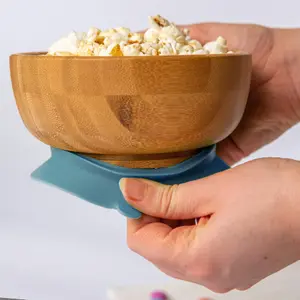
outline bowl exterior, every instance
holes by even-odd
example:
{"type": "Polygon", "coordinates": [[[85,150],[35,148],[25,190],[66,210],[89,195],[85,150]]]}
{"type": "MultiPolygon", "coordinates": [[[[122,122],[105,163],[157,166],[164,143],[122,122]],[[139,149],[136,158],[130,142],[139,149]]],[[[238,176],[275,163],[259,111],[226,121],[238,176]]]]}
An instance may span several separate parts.
{"type": "Polygon", "coordinates": [[[245,109],[249,91],[251,75],[251,55],[238,55],[214,57],[206,56],[181,57],[119,58],[112,57],[101,58],[56,57],[41,55],[11,55],[10,60],[11,76],[14,94],[19,112],[25,125],[32,134],[41,141],[53,147],[77,152],[95,154],[149,154],[177,152],[191,150],[216,143],[230,135],[240,121],[245,109]]]}

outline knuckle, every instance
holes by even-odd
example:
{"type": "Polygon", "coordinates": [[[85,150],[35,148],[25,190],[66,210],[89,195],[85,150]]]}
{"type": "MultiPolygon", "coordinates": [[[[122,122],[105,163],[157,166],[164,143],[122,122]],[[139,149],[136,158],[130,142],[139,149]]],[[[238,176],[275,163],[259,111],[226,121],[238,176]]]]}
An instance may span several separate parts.
{"type": "Polygon", "coordinates": [[[172,186],[167,186],[163,188],[159,198],[159,206],[161,209],[161,213],[166,216],[171,217],[175,214],[176,210],[176,199],[178,187],[178,185],[170,185],[172,186]]]}

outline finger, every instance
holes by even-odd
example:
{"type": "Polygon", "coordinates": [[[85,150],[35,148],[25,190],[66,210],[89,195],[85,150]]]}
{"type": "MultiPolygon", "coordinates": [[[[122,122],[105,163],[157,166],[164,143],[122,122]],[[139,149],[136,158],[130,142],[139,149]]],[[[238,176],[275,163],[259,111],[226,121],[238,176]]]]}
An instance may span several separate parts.
{"type": "MultiPolygon", "coordinates": [[[[202,23],[198,24],[195,24],[189,27],[190,33],[191,38],[198,39],[203,43],[206,43],[216,39],[219,35],[226,37],[227,40],[229,35],[229,34],[232,30],[233,26],[236,28],[237,25],[226,24],[224,23],[202,23]]],[[[231,35],[231,46],[237,47],[238,46],[240,42],[238,39],[236,41],[231,35]]]]}
{"type": "Polygon", "coordinates": [[[210,218],[210,216],[206,216],[202,217],[198,219],[197,219],[196,223],[198,227],[205,227],[207,224],[210,218]]]}
{"type": "MultiPolygon", "coordinates": [[[[175,220],[161,219],[161,222],[168,225],[169,226],[173,229],[174,229],[180,226],[191,226],[196,225],[195,223],[195,219],[181,220],[175,220]]],[[[202,219],[202,218],[203,217],[199,218],[202,219]]]]}
{"type": "Polygon", "coordinates": [[[270,34],[269,33],[269,28],[261,26],[252,24],[241,24],[219,23],[201,23],[188,26],[184,26],[190,30],[190,34],[191,38],[198,40],[203,44],[211,41],[217,39],[218,36],[223,36],[227,41],[228,48],[233,51],[245,51],[253,54],[253,67],[254,69],[260,65],[261,65],[261,59],[268,47],[265,42],[266,35],[270,34]],[[257,51],[258,48],[262,51],[257,51]]]}
{"type": "Polygon", "coordinates": [[[179,226],[192,226],[196,225],[195,223],[195,219],[190,219],[186,220],[180,220],[179,222],[179,226]]]}
{"type": "Polygon", "coordinates": [[[181,222],[177,220],[174,220],[162,219],[161,222],[167,225],[173,229],[177,228],[179,226],[183,226],[179,223],[181,222]]]}
{"type": "Polygon", "coordinates": [[[219,175],[217,174],[203,179],[182,184],[170,186],[161,184],[147,180],[139,179],[131,179],[125,178],[120,181],[120,188],[125,198],[133,207],[146,214],[160,218],[169,219],[182,220],[195,218],[208,215],[214,213],[214,201],[217,191],[215,177],[219,175]]]}
{"type": "Polygon", "coordinates": [[[189,30],[189,34],[188,35],[193,39],[195,39],[199,41],[203,44],[204,44],[211,41],[215,39],[219,36],[222,35],[219,30],[223,31],[222,30],[226,32],[229,30],[227,29],[226,28],[226,24],[220,23],[200,23],[196,24],[177,25],[181,30],[185,29],[189,30]]]}
{"type": "Polygon", "coordinates": [[[137,233],[140,229],[149,224],[158,223],[160,223],[160,219],[158,218],[146,215],[142,215],[141,218],[137,219],[127,219],[127,234],[129,235],[137,233]]]}
{"type": "Polygon", "coordinates": [[[231,43],[234,47],[238,47],[240,43],[240,41],[237,37],[230,35],[230,31],[232,33],[234,29],[239,28],[239,25],[235,24],[231,24],[214,22],[214,23],[209,22],[207,23],[200,23],[196,24],[184,25],[178,26],[182,29],[187,29],[189,30],[189,34],[192,39],[196,39],[200,41],[204,44],[211,41],[216,39],[219,35],[226,37],[226,40],[229,36],[231,39],[231,43]]]}
{"type": "Polygon", "coordinates": [[[189,257],[188,253],[191,251],[193,243],[196,241],[197,226],[184,226],[173,229],[169,226],[163,223],[158,222],[158,219],[144,215],[139,219],[129,219],[127,226],[127,242],[130,249],[142,256],[156,265],[167,267],[173,270],[181,271],[187,257],[189,257]]]}
{"type": "Polygon", "coordinates": [[[217,154],[224,162],[230,166],[231,166],[238,162],[246,157],[246,155],[233,140],[232,136],[229,136],[229,137],[222,141],[217,144],[217,154]]]}

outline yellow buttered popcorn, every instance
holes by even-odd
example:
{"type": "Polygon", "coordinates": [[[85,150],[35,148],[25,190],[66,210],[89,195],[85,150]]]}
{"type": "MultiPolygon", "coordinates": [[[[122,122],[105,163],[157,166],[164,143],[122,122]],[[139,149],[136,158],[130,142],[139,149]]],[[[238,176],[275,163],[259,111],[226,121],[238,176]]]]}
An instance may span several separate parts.
{"type": "Polygon", "coordinates": [[[148,18],[149,24],[149,28],[144,34],[133,32],[128,28],[124,27],[111,28],[103,31],[95,27],[91,27],[87,33],[79,33],[73,32],[57,41],[49,48],[47,55],[68,56],[154,56],[187,55],[231,54],[235,53],[232,51],[228,51],[227,42],[224,38],[220,36],[214,41],[209,42],[202,46],[201,42],[190,37],[188,29],[181,29],[171,22],[159,15],[148,18]]]}

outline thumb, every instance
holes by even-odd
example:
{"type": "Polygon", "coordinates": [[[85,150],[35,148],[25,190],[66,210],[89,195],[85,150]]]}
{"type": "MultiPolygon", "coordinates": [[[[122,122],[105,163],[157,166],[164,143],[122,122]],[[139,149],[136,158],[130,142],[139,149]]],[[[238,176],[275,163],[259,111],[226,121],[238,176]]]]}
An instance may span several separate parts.
{"type": "Polygon", "coordinates": [[[186,26],[190,31],[191,38],[198,40],[203,44],[211,41],[217,39],[218,36],[223,36],[227,41],[229,50],[241,50],[253,53],[251,46],[253,44],[252,39],[254,38],[250,31],[253,27],[253,26],[245,24],[216,23],[211,22],[209,23],[202,23],[186,26]]]}
{"type": "Polygon", "coordinates": [[[214,212],[214,203],[216,189],[214,186],[213,174],[211,177],[178,185],[165,185],[152,181],[141,179],[133,179],[125,178],[120,181],[120,188],[127,202],[138,210],[147,215],[159,218],[182,220],[206,216],[214,212]]]}

